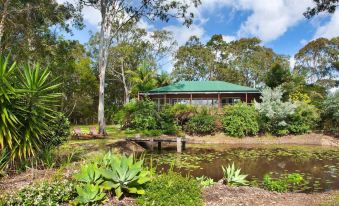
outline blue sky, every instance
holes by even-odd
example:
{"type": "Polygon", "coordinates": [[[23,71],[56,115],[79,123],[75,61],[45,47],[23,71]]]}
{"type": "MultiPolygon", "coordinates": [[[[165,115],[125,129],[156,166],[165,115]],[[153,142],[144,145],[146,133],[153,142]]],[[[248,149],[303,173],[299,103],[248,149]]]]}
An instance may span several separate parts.
{"type": "MultiPolygon", "coordinates": [[[[157,29],[165,29],[172,32],[179,45],[183,45],[191,35],[195,35],[206,41],[214,34],[223,34],[224,40],[229,41],[245,37],[257,37],[262,39],[264,46],[272,48],[276,53],[293,56],[296,52],[308,42],[316,38],[322,37],[331,38],[339,35],[339,10],[332,15],[322,14],[315,17],[310,20],[304,18],[302,14],[308,7],[313,5],[313,0],[202,0],[202,4],[197,8],[189,8],[195,15],[195,20],[189,29],[181,25],[180,21],[173,20],[168,23],[156,22],[149,22],[142,20],[138,25],[150,31],[157,29]]],[[[89,7],[84,9],[84,16],[86,27],[83,31],[75,31],[73,36],[66,35],[66,38],[77,39],[82,43],[86,43],[90,37],[89,30],[94,32],[99,29],[100,15],[99,11],[89,7]]],[[[57,0],[63,2],[70,0],[57,0]]],[[[290,62],[293,64],[293,57],[290,62]]]]}

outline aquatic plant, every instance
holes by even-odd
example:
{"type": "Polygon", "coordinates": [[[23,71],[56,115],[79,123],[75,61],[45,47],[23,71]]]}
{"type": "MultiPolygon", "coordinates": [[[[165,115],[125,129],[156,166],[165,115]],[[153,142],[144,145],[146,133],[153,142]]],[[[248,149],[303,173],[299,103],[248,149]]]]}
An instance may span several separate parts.
{"type": "Polygon", "coordinates": [[[274,178],[269,174],[264,175],[263,180],[263,187],[266,189],[273,191],[281,192],[292,191],[296,191],[300,189],[303,185],[307,183],[305,180],[303,175],[299,173],[293,173],[289,174],[286,174],[282,175],[278,178],[274,178]]]}
{"type": "Polygon", "coordinates": [[[246,185],[248,184],[248,180],[247,182],[246,178],[248,175],[241,174],[241,169],[239,168],[237,169],[234,164],[234,162],[233,161],[232,165],[229,165],[225,168],[223,165],[222,168],[224,176],[225,183],[232,186],[239,185],[246,185]]]}

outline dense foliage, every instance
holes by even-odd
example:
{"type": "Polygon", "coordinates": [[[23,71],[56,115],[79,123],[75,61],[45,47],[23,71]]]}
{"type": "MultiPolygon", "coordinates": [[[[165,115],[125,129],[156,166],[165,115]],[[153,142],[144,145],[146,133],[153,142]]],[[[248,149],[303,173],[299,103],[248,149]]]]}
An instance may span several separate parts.
{"type": "Polygon", "coordinates": [[[184,206],[198,206],[203,205],[201,194],[201,187],[198,181],[194,179],[188,177],[184,177],[179,174],[172,172],[167,173],[169,174],[162,174],[157,177],[151,182],[147,186],[145,191],[145,195],[138,197],[137,200],[138,205],[143,206],[175,206],[179,205],[184,206]]]}
{"type": "Polygon", "coordinates": [[[292,173],[290,174],[282,175],[282,176],[278,178],[274,178],[269,174],[264,175],[263,182],[263,187],[268,190],[280,192],[293,191],[297,191],[299,187],[306,183],[302,174],[296,173],[292,173]]]}
{"type": "Polygon", "coordinates": [[[186,132],[187,132],[190,134],[199,134],[197,135],[211,134],[216,130],[215,117],[207,113],[207,111],[204,111],[200,113],[195,115],[191,118],[189,120],[185,126],[184,128],[186,132]]]}
{"type": "Polygon", "coordinates": [[[288,126],[287,128],[290,133],[297,134],[302,134],[306,133],[310,131],[315,127],[317,122],[319,119],[319,114],[318,109],[314,106],[307,103],[298,101],[299,102],[295,102],[296,108],[293,114],[289,116],[288,122],[288,126]]]}
{"type": "Polygon", "coordinates": [[[11,160],[24,160],[30,157],[36,156],[37,153],[47,145],[58,145],[68,135],[67,131],[68,127],[66,119],[58,120],[59,114],[57,111],[57,101],[60,96],[56,91],[59,85],[50,77],[50,73],[48,69],[41,69],[39,65],[19,67],[14,63],[10,64],[10,58],[4,59],[0,58],[0,83],[1,87],[0,96],[0,111],[2,117],[0,121],[0,147],[2,153],[7,153],[7,158],[2,162],[7,162],[11,160]]]}
{"type": "Polygon", "coordinates": [[[5,198],[5,204],[9,206],[17,206],[38,205],[45,205],[56,206],[62,204],[60,203],[68,202],[68,200],[73,199],[75,195],[75,191],[74,184],[72,181],[65,179],[61,180],[54,180],[50,182],[45,181],[38,184],[27,186],[20,190],[16,194],[12,194],[6,197],[5,198]]]}
{"type": "Polygon", "coordinates": [[[256,135],[259,130],[258,119],[258,115],[254,107],[243,103],[239,103],[232,106],[228,106],[224,108],[224,114],[222,120],[223,128],[226,134],[233,136],[241,137],[246,136],[252,135],[256,135]]]}
{"type": "Polygon", "coordinates": [[[338,136],[339,134],[339,94],[338,90],[335,94],[331,95],[329,95],[323,103],[322,106],[322,111],[321,115],[322,121],[322,125],[325,130],[330,132],[333,133],[338,136]]]}
{"type": "Polygon", "coordinates": [[[281,135],[289,134],[287,121],[288,117],[294,113],[296,106],[291,102],[283,102],[282,97],[283,93],[280,87],[278,87],[274,89],[267,88],[262,91],[261,103],[255,102],[255,107],[259,114],[260,126],[261,130],[265,132],[270,132],[274,134],[281,135]]]}

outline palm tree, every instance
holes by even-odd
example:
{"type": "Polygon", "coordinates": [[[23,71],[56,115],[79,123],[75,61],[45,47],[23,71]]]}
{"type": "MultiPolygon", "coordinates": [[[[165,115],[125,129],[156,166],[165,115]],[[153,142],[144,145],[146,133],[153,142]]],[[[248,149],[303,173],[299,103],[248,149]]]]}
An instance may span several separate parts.
{"type": "Polygon", "coordinates": [[[163,71],[161,71],[161,73],[157,75],[157,79],[156,77],[157,82],[157,86],[160,87],[166,86],[170,84],[171,84],[172,80],[170,76],[167,72],[163,71]]]}
{"type": "Polygon", "coordinates": [[[157,84],[156,77],[156,72],[149,67],[149,65],[144,62],[134,71],[130,70],[126,72],[130,75],[130,80],[132,83],[132,94],[136,95],[139,92],[146,92],[156,87],[156,82],[157,84]]]}

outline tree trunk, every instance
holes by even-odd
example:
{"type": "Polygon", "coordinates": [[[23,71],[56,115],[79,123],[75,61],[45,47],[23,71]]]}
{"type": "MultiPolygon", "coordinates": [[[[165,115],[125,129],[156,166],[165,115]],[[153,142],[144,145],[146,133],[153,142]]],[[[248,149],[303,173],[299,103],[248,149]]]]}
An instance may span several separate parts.
{"type": "Polygon", "coordinates": [[[124,63],[122,58],[121,67],[121,72],[122,80],[124,88],[124,95],[125,99],[124,101],[125,105],[127,103],[129,103],[129,99],[130,99],[129,95],[129,91],[127,85],[126,79],[124,71],[124,63]]]}
{"type": "Polygon", "coordinates": [[[5,20],[7,16],[8,12],[8,7],[10,0],[5,0],[2,13],[0,23],[0,52],[1,50],[2,39],[4,34],[5,20]]]}
{"type": "Polygon", "coordinates": [[[107,65],[108,55],[108,48],[110,43],[111,29],[112,29],[111,20],[112,16],[107,13],[110,11],[107,11],[109,8],[103,6],[101,13],[102,13],[102,19],[100,35],[99,52],[98,58],[99,74],[99,92],[98,113],[99,134],[103,135],[106,134],[105,126],[104,107],[104,100],[105,80],[105,74],[107,65]]]}

